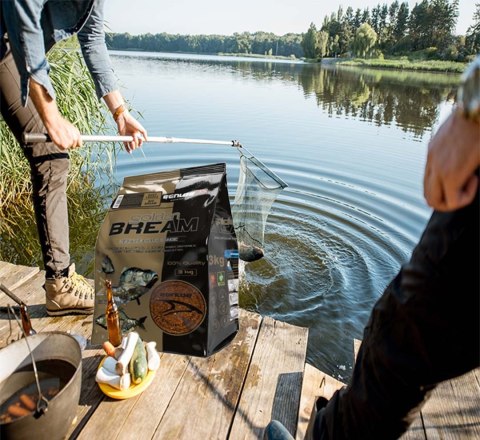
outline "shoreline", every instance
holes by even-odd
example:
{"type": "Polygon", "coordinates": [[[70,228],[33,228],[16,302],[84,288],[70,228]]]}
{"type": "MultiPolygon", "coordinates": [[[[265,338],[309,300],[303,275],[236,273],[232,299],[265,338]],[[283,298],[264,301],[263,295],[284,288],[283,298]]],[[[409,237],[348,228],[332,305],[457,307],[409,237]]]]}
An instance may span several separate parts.
{"type": "Polygon", "coordinates": [[[462,74],[469,63],[465,63],[437,60],[410,60],[406,58],[396,59],[363,59],[353,58],[349,59],[337,58],[323,58],[320,62],[321,65],[329,66],[334,65],[372,69],[419,72],[435,73],[462,74]]]}
{"type": "Polygon", "coordinates": [[[405,72],[443,73],[446,74],[462,74],[468,64],[466,63],[438,60],[411,60],[406,57],[390,59],[372,59],[350,58],[325,58],[319,59],[299,58],[271,55],[236,53],[210,53],[212,54],[193,52],[165,52],[147,51],[139,49],[111,49],[108,51],[123,52],[133,52],[176,55],[180,55],[200,57],[204,56],[209,57],[213,56],[250,59],[251,60],[291,62],[292,63],[319,64],[322,66],[339,66],[405,72]]]}

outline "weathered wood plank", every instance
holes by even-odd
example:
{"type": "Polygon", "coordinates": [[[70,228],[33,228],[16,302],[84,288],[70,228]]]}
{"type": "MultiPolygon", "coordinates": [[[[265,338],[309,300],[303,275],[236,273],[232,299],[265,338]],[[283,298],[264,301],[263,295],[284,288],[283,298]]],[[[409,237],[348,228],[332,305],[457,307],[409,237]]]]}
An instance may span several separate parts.
{"type": "MultiPolygon", "coordinates": [[[[37,332],[41,330],[42,326],[38,321],[41,317],[46,317],[45,304],[45,293],[43,288],[44,278],[43,272],[39,272],[30,278],[24,284],[12,290],[14,294],[27,304],[28,311],[33,327],[37,332]]],[[[0,348],[6,345],[10,330],[10,324],[8,312],[5,307],[8,305],[16,305],[7,295],[0,294],[0,348]]],[[[11,322],[13,331],[12,335],[13,339],[18,339],[21,335],[21,331],[14,320],[11,322]]]]}
{"type": "MultiPolygon", "coordinates": [[[[164,415],[180,383],[185,376],[189,360],[187,356],[174,355],[165,353],[161,357],[161,367],[157,370],[156,377],[148,389],[143,392],[136,401],[129,414],[127,414],[123,421],[122,429],[119,433],[117,439],[150,439],[153,435],[164,415]],[[127,428],[135,422],[135,435],[127,428]]],[[[189,401],[188,396],[184,396],[184,404],[189,401]]]]}
{"type": "Polygon", "coordinates": [[[436,388],[422,410],[422,415],[424,422],[427,438],[447,438],[476,439],[480,438],[480,387],[477,380],[478,370],[477,370],[441,384],[436,388]]]}
{"type": "Polygon", "coordinates": [[[188,367],[172,399],[169,404],[168,409],[155,432],[153,438],[160,439],[190,439],[194,438],[209,439],[223,439],[227,438],[234,412],[238,402],[242,388],[258,335],[262,316],[244,311],[240,312],[240,331],[232,343],[218,353],[206,359],[198,358],[190,358],[188,367]]]}
{"type": "Polygon", "coordinates": [[[255,439],[262,438],[265,426],[273,419],[279,420],[295,436],[296,430],[301,384],[304,369],[308,329],[294,326],[265,317],[262,324],[252,360],[238,407],[235,416],[229,439],[255,439]]]}
{"type": "MultiPolygon", "coordinates": [[[[16,296],[27,304],[27,306],[44,305],[45,303],[45,292],[43,288],[43,285],[45,281],[44,276],[44,271],[38,271],[30,277],[28,277],[21,285],[9,288],[16,296]]],[[[13,305],[16,303],[8,296],[2,292],[0,295],[0,306],[5,306],[8,304],[13,305]]],[[[0,282],[3,282],[3,278],[0,277],[0,282]]]]}
{"type": "Polygon", "coordinates": [[[4,262],[0,262],[0,281],[8,288],[12,290],[24,283],[30,278],[39,272],[41,270],[37,267],[32,267],[16,265],[4,262]]]}
{"type": "Polygon", "coordinates": [[[341,389],[344,385],[343,383],[324,373],[306,362],[305,366],[299,411],[297,431],[296,436],[296,440],[303,440],[305,436],[309,422],[311,417],[315,402],[318,397],[325,397],[327,400],[331,398],[335,391],[341,389]]]}
{"type": "Polygon", "coordinates": [[[82,352],[82,379],[80,399],[75,418],[65,438],[73,439],[77,437],[88,420],[92,415],[99,404],[105,397],[98,387],[95,383],[95,376],[100,361],[104,353],[102,349],[88,348],[82,352]]]}
{"type": "MultiPolygon", "coordinates": [[[[146,416],[157,425],[163,413],[159,408],[166,402],[166,406],[183,375],[189,358],[162,355],[160,366],[150,387],[140,395],[126,400],[116,400],[106,397],[101,399],[94,412],[83,427],[77,438],[82,439],[96,438],[100,431],[103,438],[116,438],[123,435],[124,438],[151,438],[138,434],[143,428],[139,422],[146,416]],[[140,414],[133,409],[138,401],[144,394],[148,395],[147,400],[156,401],[154,405],[150,405],[146,410],[146,414],[140,414]],[[133,417],[133,422],[126,423],[126,418],[133,417]]],[[[102,394],[95,381],[95,374],[92,374],[90,386],[96,389],[98,393],[102,394]]],[[[96,362],[95,373],[101,358],[99,357],[96,362]]]]}
{"type": "Polygon", "coordinates": [[[116,401],[106,398],[96,407],[95,412],[78,434],[78,438],[88,438],[101,430],[103,436],[122,439],[151,438],[155,436],[161,438],[190,439],[195,432],[202,438],[212,438],[213,433],[226,437],[232,416],[224,413],[225,402],[229,399],[235,399],[229,411],[233,411],[245,377],[239,371],[243,370],[245,374],[257,334],[261,316],[242,311],[240,332],[232,343],[222,351],[207,359],[192,358],[169,354],[162,354],[161,365],[151,385],[140,395],[126,401],[116,401]],[[215,417],[219,420],[217,424],[211,420],[215,417]],[[161,420],[161,428],[155,433],[161,420]],[[207,412],[207,404],[209,417],[204,417],[207,412]]]}

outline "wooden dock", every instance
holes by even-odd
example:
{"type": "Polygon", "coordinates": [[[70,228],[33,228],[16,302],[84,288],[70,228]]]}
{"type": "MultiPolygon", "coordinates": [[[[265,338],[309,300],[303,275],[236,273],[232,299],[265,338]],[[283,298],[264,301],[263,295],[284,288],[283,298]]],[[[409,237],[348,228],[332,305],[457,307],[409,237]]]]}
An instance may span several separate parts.
{"type": "MultiPolygon", "coordinates": [[[[232,343],[220,352],[206,359],[161,353],[161,365],[152,383],[142,394],[127,400],[114,400],[103,395],[95,382],[96,370],[104,354],[98,346],[87,346],[83,353],[82,388],[76,418],[68,434],[68,438],[167,439],[261,439],[266,425],[272,419],[280,420],[298,440],[303,439],[315,397],[322,395],[329,398],[342,384],[305,362],[308,330],[242,310],[240,316],[240,331],[232,343]]],[[[404,438],[409,439],[447,438],[452,439],[480,439],[480,374],[477,370],[456,380],[442,384],[436,391],[404,438]]],[[[37,332],[62,331],[80,334],[89,339],[92,329],[92,316],[47,317],[44,307],[44,273],[37,268],[21,266],[0,262],[0,280],[27,304],[34,328],[37,332]]],[[[11,329],[7,313],[0,313],[0,348],[19,338],[20,332],[16,324],[11,329]]],[[[9,298],[0,293],[0,307],[13,303],[9,298]]]]}

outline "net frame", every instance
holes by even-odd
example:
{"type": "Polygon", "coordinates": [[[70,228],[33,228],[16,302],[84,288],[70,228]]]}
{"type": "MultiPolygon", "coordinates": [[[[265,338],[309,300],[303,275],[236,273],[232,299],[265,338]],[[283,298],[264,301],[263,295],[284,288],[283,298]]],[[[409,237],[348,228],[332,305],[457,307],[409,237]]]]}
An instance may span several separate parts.
{"type": "Polygon", "coordinates": [[[272,206],[280,192],[288,186],[284,181],[244,147],[237,148],[240,155],[240,170],[236,193],[232,208],[232,214],[239,247],[240,258],[245,261],[254,261],[264,256],[264,240],[266,223],[272,206]]]}

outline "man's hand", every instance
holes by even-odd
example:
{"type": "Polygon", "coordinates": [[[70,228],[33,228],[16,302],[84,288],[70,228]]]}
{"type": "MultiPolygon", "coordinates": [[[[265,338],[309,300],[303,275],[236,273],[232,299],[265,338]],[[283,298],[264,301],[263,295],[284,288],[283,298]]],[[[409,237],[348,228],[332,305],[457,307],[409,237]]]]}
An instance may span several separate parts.
{"type": "Polygon", "coordinates": [[[65,150],[82,147],[82,142],[81,135],[78,129],[72,124],[60,115],[55,100],[50,97],[43,86],[31,79],[30,80],[30,96],[51,139],[60,149],[65,150]]]}
{"type": "Polygon", "coordinates": [[[133,136],[134,141],[124,143],[126,151],[130,153],[132,151],[136,148],[140,148],[142,145],[144,140],[147,140],[147,132],[143,126],[134,118],[130,114],[127,110],[117,117],[117,123],[118,131],[120,135],[126,135],[133,136]]]}
{"type": "Polygon", "coordinates": [[[430,206],[439,211],[452,211],[463,207],[471,203],[478,189],[479,180],[475,173],[476,169],[480,166],[480,123],[466,119],[455,110],[439,128],[429,143],[427,161],[424,176],[424,195],[427,202],[430,206]]]}
{"type": "Polygon", "coordinates": [[[147,132],[143,126],[132,116],[130,114],[126,108],[124,100],[118,89],[110,92],[103,97],[110,111],[116,120],[119,134],[123,136],[133,136],[133,141],[124,143],[125,148],[128,153],[131,153],[134,149],[142,146],[144,140],[147,140],[147,132]]]}

